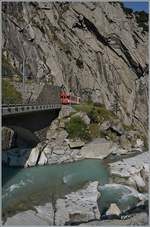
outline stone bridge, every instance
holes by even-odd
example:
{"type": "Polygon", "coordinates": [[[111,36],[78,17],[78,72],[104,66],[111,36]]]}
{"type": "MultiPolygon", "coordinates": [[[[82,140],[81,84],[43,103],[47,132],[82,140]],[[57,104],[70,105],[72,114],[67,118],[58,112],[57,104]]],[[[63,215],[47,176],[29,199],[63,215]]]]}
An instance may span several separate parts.
{"type": "Polygon", "coordinates": [[[56,104],[36,105],[18,105],[20,104],[14,105],[3,105],[2,108],[2,125],[10,127],[11,126],[17,126],[22,127],[28,129],[33,132],[40,130],[50,125],[51,121],[55,119],[58,115],[59,112],[61,108],[61,104],[59,103],[60,104],[56,104]]]}

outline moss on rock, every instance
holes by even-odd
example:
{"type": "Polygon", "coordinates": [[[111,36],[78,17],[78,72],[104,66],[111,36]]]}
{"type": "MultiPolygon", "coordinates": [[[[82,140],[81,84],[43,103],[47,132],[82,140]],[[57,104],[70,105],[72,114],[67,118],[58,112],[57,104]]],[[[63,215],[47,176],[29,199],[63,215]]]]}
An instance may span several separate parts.
{"type": "Polygon", "coordinates": [[[2,103],[5,104],[18,104],[22,103],[22,97],[21,93],[17,91],[13,85],[7,80],[3,80],[2,83],[2,103]]]}

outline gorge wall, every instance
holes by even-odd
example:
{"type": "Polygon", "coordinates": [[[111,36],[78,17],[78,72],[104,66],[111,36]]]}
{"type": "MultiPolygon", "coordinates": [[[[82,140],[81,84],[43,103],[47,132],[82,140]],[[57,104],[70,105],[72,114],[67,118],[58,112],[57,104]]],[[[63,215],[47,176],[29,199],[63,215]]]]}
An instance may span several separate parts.
{"type": "Polygon", "coordinates": [[[105,105],[107,109],[114,111],[126,125],[134,125],[145,134],[147,134],[148,124],[148,32],[143,32],[143,28],[137,25],[135,14],[126,15],[120,3],[115,2],[111,3],[76,3],[39,3],[35,2],[25,3],[20,2],[16,3],[11,2],[8,4],[2,3],[2,33],[3,37],[2,50],[2,72],[3,76],[7,76],[18,75],[22,78],[23,59],[25,59],[25,76],[36,83],[36,82],[48,80],[50,84],[54,85],[63,86],[69,91],[70,89],[76,94],[80,95],[83,99],[90,99],[95,102],[100,103],[105,105]]]}

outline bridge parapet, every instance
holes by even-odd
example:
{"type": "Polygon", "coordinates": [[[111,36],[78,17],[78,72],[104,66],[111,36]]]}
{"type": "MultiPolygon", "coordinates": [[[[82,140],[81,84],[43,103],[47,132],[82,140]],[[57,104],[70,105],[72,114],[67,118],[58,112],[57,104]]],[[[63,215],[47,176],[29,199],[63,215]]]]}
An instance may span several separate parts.
{"type": "Polygon", "coordinates": [[[2,108],[2,116],[12,115],[17,114],[25,113],[34,112],[41,111],[52,110],[61,109],[61,104],[54,104],[38,105],[22,105],[16,104],[18,105],[3,105],[2,108]]]}

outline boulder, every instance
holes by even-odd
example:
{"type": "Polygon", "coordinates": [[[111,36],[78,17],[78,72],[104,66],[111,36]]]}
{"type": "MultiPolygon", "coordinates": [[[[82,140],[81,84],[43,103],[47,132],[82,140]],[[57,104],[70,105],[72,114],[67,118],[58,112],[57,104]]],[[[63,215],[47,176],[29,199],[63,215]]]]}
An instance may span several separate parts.
{"type": "Polygon", "coordinates": [[[55,141],[56,144],[63,144],[65,140],[68,136],[68,135],[67,131],[62,128],[57,128],[57,130],[51,129],[50,128],[47,134],[47,139],[50,141],[55,141]]]}
{"type": "Polygon", "coordinates": [[[100,126],[100,130],[103,131],[107,131],[109,129],[115,132],[119,135],[122,135],[124,133],[124,129],[122,123],[119,121],[121,120],[115,119],[111,121],[110,120],[104,121],[100,126]]]}
{"type": "Polygon", "coordinates": [[[120,145],[123,149],[130,150],[131,150],[131,144],[129,140],[130,139],[127,139],[126,135],[121,135],[119,140],[120,144],[120,145]]]}
{"type": "Polygon", "coordinates": [[[82,222],[87,222],[94,219],[100,219],[100,214],[97,203],[97,199],[98,199],[100,195],[98,191],[97,190],[98,182],[94,182],[90,183],[82,189],[79,190],[75,192],[69,193],[71,194],[66,195],[64,199],[58,199],[56,202],[55,224],[56,225],[68,225],[76,224],[82,222]]]}
{"type": "Polygon", "coordinates": [[[76,148],[80,148],[84,146],[85,143],[84,142],[80,140],[72,141],[69,140],[68,143],[70,148],[72,149],[76,148]]]}
{"type": "Polygon", "coordinates": [[[124,133],[124,129],[122,123],[119,121],[121,120],[115,119],[111,122],[111,126],[110,126],[112,130],[116,132],[117,134],[122,135],[124,133]]]}
{"type": "Polygon", "coordinates": [[[112,203],[109,208],[106,212],[106,215],[109,216],[120,216],[121,212],[117,205],[114,203],[112,203]]]}
{"type": "Polygon", "coordinates": [[[96,139],[91,142],[87,144],[81,149],[81,153],[84,158],[92,158],[103,159],[105,158],[112,153],[113,149],[113,145],[115,145],[110,141],[105,140],[107,139],[98,138],[100,139],[96,139]]]}
{"type": "Polygon", "coordinates": [[[38,164],[39,165],[43,165],[47,164],[48,161],[46,156],[44,152],[42,152],[39,159],[38,164]]]}
{"type": "Polygon", "coordinates": [[[135,174],[130,177],[134,180],[132,181],[135,181],[138,191],[142,192],[146,191],[146,185],[143,178],[141,177],[140,173],[136,174],[135,174]]]}
{"type": "Polygon", "coordinates": [[[116,183],[121,183],[126,185],[131,186],[140,191],[140,192],[144,192],[148,191],[148,177],[149,173],[148,162],[148,152],[145,152],[143,153],[131,158],[124,159],[121,161],[119,161],[112,163],[109,164],[110,169],[110,173],[112,181],[116,183]]]}
{"type": "Polygon", "coordinates": [[[101,131],[105,131],[109,129],[111,126],[111,122],[109,121],[105,121],[101,124],[100,125],[100,129],[101,131]]]}
{"type": "Polygon", "coordinates": [[[7,127],[2,127],[2,150],[6,150],[10,149],[13,145],[14,140],[14,136],[15,134],[13,130],[7,127]]]}
{"type": "Polygon", "coordinates": [[[2,152],[5,154],[2,154],[2,158],[5,163],[10,166],[19,167],[24,167],[26,162],[28,159],[29,155],[31,151],[31,149],[27,148],[23,149],[17,148],[13,148],[15,149],[11,149],[6,152],[2,152]]]}
{"type": "Polygon", "coordinates": [[[149,175],[149,167],[148,163],[144,163],[143,166],[143,167],[140,172],[141,175],[144,180],[144,181],[148,181],[149,175]]]}
{"type": "Polygon", "coordinates": [[[66,130],[62,129],[58,131],[57,138],[56,137],[57,141],[57,145],[58,143],[59,145],[63,143],[68,136],[68,134],[66,130]]]}
{"type": "MultiPolygon", "coordinates": [[[[146,200],[146,196],[138,192],[138,191],[131,187],[121,184],[106,184],[103,186],[98,186],[98,189],[101,195],[100,199],[98,201],[99,206],[101,214],[106,214],[106,211],[111,208],[112,208],[111,204],[113,203],[114,204],[115,203],[119,209],[118,210],[113,204],[113,208],[115,207],[115,211],[119,214],[123,213],[131,209],[136,207],[136,206],[140,201],[144,201],[146,200]],[[119,211],[120,209],[120,213],[119,211]]],[[[112,209],[108,211],[111,212],[109,211],[113,212],[112,209]]]]}
{"type": "Polygon", "coordinates": [[[39,147],[38,146],[32,149],[28,159],[26,162],[25,166],[28,167],[35,166],[37,163],[40,153],[39,147]]]}

